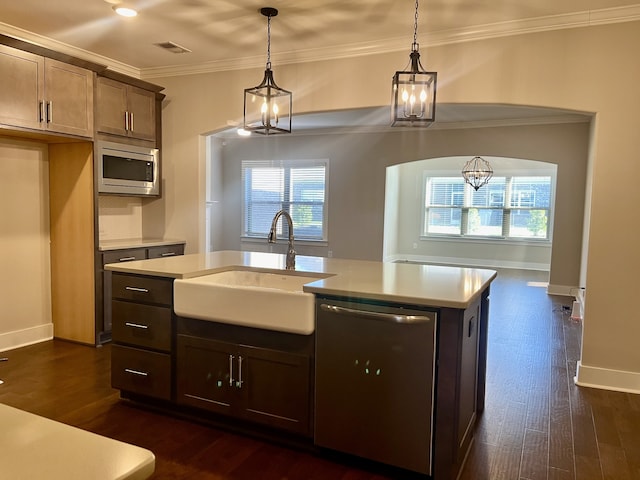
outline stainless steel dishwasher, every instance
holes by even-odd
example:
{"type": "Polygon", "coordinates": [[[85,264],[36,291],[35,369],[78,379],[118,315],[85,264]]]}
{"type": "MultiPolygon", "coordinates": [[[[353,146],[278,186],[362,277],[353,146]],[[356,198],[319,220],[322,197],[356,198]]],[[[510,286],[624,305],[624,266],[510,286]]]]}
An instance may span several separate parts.
{"type": "Polygon", "coordinates": [[[398,306],[373,304],[319,297],[316,302],[316,375],[314,440],[316,445],[421,473],[432,475],[432,452],[436,330],[437,316],[435,311],[402,308],[398,306]]]}

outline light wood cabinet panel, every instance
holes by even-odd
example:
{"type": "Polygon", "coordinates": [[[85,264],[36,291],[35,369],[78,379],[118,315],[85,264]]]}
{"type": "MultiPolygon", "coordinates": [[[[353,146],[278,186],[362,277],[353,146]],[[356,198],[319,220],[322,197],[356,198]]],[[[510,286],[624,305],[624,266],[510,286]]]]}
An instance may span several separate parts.
{"type": "Polygon", "coordinates": [[[20,127],[35,129],[41,129],[39,106],[43,97],[44,85],[44,61],[43,57],[2,45],[0,45],[0,123],[20,127]]]}
{"type": "Polygon", "coordinates": [[[97,104],[96,113],[96,128],[98,132],[145,140],[156,141],[156,115],[155,96],[154,92],[149,91],[108,78],[97,77],[96,100],[97,104]]]}
{"type": "Polygon", "coordinates": [[[130,114],[130,132],[132,137],[142,139],[155,141],[156,137],[156,133],[155,129],[156,123],[156,111],[155,94],[151,92],[132,86],[129,89],[128,95],[130,114]]]}
{"type": "Polygon", "coordinates": [[[5,46],[0,44],[0,123],[11,126],[86,137],[93,137],[93,72],[86,69],[5,46]]]}
{"type": "Polygon", "coordinates": [[[94,251],[95,240],[94,217],[93,168],[93,148],[90,142],[64,144],[51,144],[49,148],[51,267],[52,315],[55,337],[95,345],[95,326],[93,321],[95,313],[94,251]]]}
{"type": "Polygon", "coordinates": [[[45,59],[45,106],[46,116],[45,129],[56,132],[91,137],[93,132],[93,73],[82,68],[51,59],[45,59]]]}

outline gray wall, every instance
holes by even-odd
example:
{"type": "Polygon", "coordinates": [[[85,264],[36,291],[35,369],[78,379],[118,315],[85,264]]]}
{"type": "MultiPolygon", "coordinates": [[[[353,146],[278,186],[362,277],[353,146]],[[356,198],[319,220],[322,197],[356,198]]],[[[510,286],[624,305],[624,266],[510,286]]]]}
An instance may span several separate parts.
{"type": "MultiPolygon", "coordinates": [[[[388,166],[436,157],[482,155],[528,159],[558,164],[558,177],[550,283],[565,286],[578,286],[580,274],[581,236],[584,211],[586,172],[588,154],[589,124],[566,124],[436,130],[408,130],[371,133],[355,133],[269,137],[232,138],[216,139],[220,144],[222,186],[222,223],[225,227],[218,249],[270,250],[266,243],[240,242],[241,222],[241,161],[259,159],[329,159],[328,210],[328,244],[319,246],[299,244],[295,247],[299,254],[327,256],[330,250],[335,258],[382,260],[383,256],[386,170],[388,166]]],[[[389,241],[401,251],[406,241],[400,236],[389,241]]],[[[397,223],[401,231],[403,219],[388,219],[397,223]]],[[[277,245],[273,251],[283,252],[285,245],[277,245]]]]}

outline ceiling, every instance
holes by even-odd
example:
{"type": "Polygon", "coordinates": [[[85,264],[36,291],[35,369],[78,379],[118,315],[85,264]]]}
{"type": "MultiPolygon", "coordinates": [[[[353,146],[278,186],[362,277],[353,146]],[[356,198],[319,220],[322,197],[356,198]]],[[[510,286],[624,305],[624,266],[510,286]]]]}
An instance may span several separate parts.
{"type": "MultiPolygon", "coordinates": [[[[274,65],[377,53],[410,51],[413,34],[415,2],[407,0],[228,0],[18,0],[0,2],[0,33],[22,39],[67,54],[99,63],[119,72],[144,79],[232,69],[263,67],[266,61],[267,19],[259,13],[260,7],[269,6],[279,9],[279,14],[272,19],[271,50],[274,65]],[[137,8],[140,14],[133,19],[117,16],[112,8],[118,2],[137,8]],[[192,51],[187,53],[174,54],[154,44],[171,41],[192,51]]],[[[640,3],[634,0],[424,0],[419,4],[418,38],[423,54],[427,46],[536,31],[587,26],[601,23],[640,20],[640,3]]],[[[457,125],[500,124],[516,122],[587,121],[579,113],[513,106],[438,105],[438,120],[432,128],[453,128],[457,125]]],[[[381,128],[389,125],[389,110],[385,107],[294,116],[294,130],[300,131],[354,128],[381,128]]]]}
{"type": "MultiPolygon", "coordinates": [[[[125,73],[146,78],[206,68],[210,70],[265,65],[267,21],[259,12],[261,7],[270,6],[279,9],[279,15],[272,19],[272,60],[286,62],[386,51],[409,50],[412,42],[415,2],[407,0],[207,0],[7,0],[0,3],[0,32],[83,58],[94,54],[93,60],[125,73]],[[119,17],[112,9],[113,3],[125,3],[139,9],[139,15],[134,18],[119,17]],[[173,54],[154,45],[168,41],[186,47],[191,53],[173,54]]],[[[605,21],[621,21],[640,18],[640,5],[631,0],[422,0],[419,9],[418,38],[423,50],[429,45],[473,38],[517,33],[525,30],[575,27],[605,21]]]]}

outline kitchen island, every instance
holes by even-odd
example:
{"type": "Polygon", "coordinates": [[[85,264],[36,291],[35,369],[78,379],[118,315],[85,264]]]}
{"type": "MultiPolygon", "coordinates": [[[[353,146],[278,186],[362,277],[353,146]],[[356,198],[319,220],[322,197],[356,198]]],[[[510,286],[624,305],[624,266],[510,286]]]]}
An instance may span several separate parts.
{"type": "MultiPolygon", "coordinates": [[[[316,447],[318,451],[337,450],[440,479],[456,478],[473,438],[477,416],[484,408],[489,287],[496,274],[493,270],[297,256],[295,270],[285,270],[285,255],[251,252],[223,251],[106,265],[105,269],[113,272],[113,317],[112,384],[128,399],[204,419],[228,419],[228,424],[264,433],[266,429],[316,447]],[[317,328],[332,324],[324,310],[357,312],[362,309],[372,311],[374,320],[388,315],[402,323],[423,319],[426,330],[407,325],[394,330],[412,328],[417,340],[411,353],[400,340],[382,342],[392,331],[380,330],[361,352],[353,353],[358,371],[367,376],[361,388],[344,389],[338,394],[356,397],[371,391],[369,401],[349,397],[356,413],[358,403],[376,406],[373,415],[392,417],[387,425],[406,424],[406,429],[378,433],[381,439],[394,438],[385,448],[350,448],[349,444],[332,443],[332,409],[331,372],[346,370],[332,365],[331,341],[321,341],[322,330],[302,334],[179,315],[174,312],[174,282],[239,270],[315,277],[302,286],[303,293],[315,295],[317,318],[324,318],[317,328]],[[403,444],[420,444],[408,460],[387,451],[404,452],[403,444]],[[403,373],[403,389],[393,383],[399,372],[403,373]],[[378,365],[369,377],[369,362],[378,365]],[[374,377],[383,383],[367,387],[374,377]]],[[[343,430],[363,430],[354,416],[352,425],[339,424],[343,430]]],[[[375,320],[360,322],[358,329],[374,331],[375,320]]],[[[346,317],[336,325],[356,324],[346,317]]],[[[348,345],[343,350],[345,363],[350,354],[348,345]]]]}

